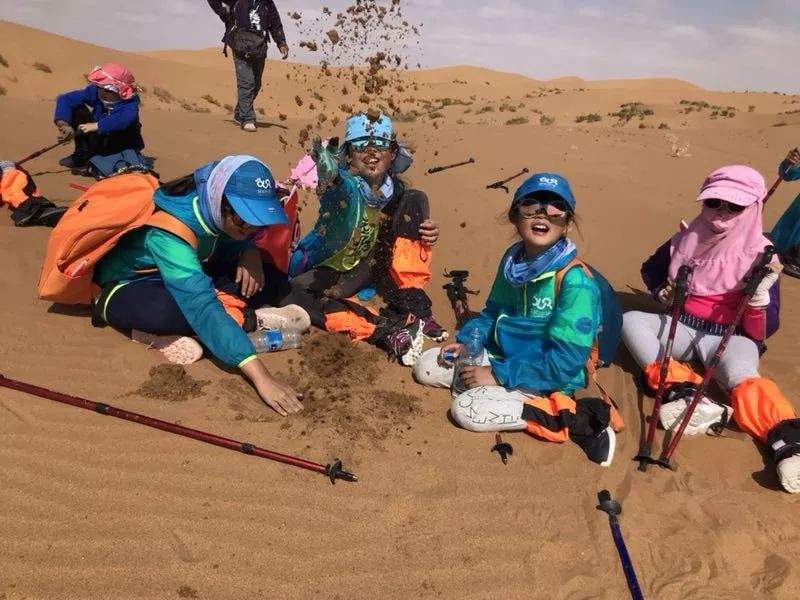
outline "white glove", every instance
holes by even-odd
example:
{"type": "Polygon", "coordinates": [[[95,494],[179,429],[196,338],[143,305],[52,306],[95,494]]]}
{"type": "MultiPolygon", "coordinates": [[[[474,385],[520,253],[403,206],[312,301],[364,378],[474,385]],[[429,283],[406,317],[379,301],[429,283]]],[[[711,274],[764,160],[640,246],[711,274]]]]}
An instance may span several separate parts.
{"type": "Polygon", "coordinates": [[[764,308],[768,306],[770,301],[770,296],[769,292],[771,288],[778,280],[781,271],[783,267],[778,263],[771,263],[768,267],[770,271],[762,280],[756,289],[755,293],[749,302],[749,306],[755,308],[764,308]]]}

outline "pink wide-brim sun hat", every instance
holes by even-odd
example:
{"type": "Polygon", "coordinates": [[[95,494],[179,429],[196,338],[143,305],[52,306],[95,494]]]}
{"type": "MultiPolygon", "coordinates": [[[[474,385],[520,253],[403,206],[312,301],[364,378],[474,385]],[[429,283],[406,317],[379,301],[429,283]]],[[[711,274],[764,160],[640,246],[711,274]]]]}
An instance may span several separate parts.
{"type": "Polygon", "coordinates": [[[749,206],[764,199],[767,192],[764,178],[757,170],[745,165],[730,165],[716,170],[709,175],[702,186],[697,200],[702,201],[710,199],[718,199],[742,206],[749,206]]]}

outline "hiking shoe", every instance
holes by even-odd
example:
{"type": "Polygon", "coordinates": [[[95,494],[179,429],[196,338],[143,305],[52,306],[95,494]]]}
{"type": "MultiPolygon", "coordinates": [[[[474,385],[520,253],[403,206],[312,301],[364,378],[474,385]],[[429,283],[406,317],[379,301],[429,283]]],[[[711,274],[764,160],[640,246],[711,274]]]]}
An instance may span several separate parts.
{"type": "Polygon", "coordinates": [[[795,454],[780,461],[777,465],[777,471],[778,477],[783,488],[790,493],[800,493],[800,454],[795,454]]]}
{"type": "Polygon", "coordinates": [[[616,434],[613,429],[609,426],[594,437],[584,436],[574,440],[582,449],[591,461],[603,467],[609,467],[613,461],[616,445],[616,434]]]}
{"type": "Polygon", "coordinates": [[[202,346],[193,338],[188,336],[168,335],[160,335],[152,334],[137,330],[132,330],[131,335],[131,340],[135,342],[147,345],[149,349],[154,349],[159,351],[167,361],[174,364],[187,365],[196,362],[202,358],[203,354],[202,346]]]}
{"type": "Polygon", "coordinates": [[[300,305],[291,304],[280,308],[266,306],[255,310],[256,322],[256,330],[271,329],[291,329],[301,333],[308,331],[311,324],[310,316],[300,305]]]}
{"type": "Polygon", "coordinates": [[[401,363],[407,366],[413,366],[421,355],[424,339],[419,319],[413,323],[403,328],[394,331],[387,335],[386,339],[386,343],[391,354],[399,359],[401,363]]]}
{"type": "Polygon", "coordinates": [[[420,320],[422,324],[422,332],[425,337],[435,342],[440,343],[445,341],[449,338],[449,334],[445,328],[436,322],[436,320],[432,317],[422,318],[420,320]]]}
{"type": "Polygon", "coordinates": [[[256,132],[257,130],[256,124],[253,122],[247,122],[242,125],[242,129],[245,131],[250,132],[256,132]]]}
{"type": "MultiPolygon", "coordinates": [[[[716,403],[703,396],[698,403],[683,434],[691,436],[705,433],[711,428],[716,426],[723,428],[728,422],[732,414],[732,408],[727,406],[716,403]]],[[[659,419],[663,428],[669,431],[678,428],[693,394],[693,388],[687,386],[686,390],[691,390],[691,394],[667,402],[662,405],[659,414],[659,419]]]]}
{"type": "Polygon", "coordinates": [[[69,155],[59,160],[58,163],[61,166],[70,169],[77,169],[85,167],[88,161],[79,161],[75,159],[74,155],[69,155]]]}

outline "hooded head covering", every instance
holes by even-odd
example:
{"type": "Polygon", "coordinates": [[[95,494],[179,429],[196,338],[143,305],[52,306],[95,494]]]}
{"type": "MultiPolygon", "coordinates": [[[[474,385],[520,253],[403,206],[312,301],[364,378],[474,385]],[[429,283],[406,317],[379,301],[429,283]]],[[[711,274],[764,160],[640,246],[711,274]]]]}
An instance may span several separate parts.
{"type": "Polygon", "coordinates": [[[133,74],[124,66],[118,63],[107,63],[103,65],[94,67],[87,75],[87,79],[92,83],[98,86],[116,93],[124,100],[132,98],[136,93],[136,84],[133,74]]]}
{"type": "Polygon", "coordinates": [[[741,289],[745,278],[764,249],[770,242],[763,234],[762,212],[766,189],[763,176],[749,166],[734,165],[715,170],[705,181],[696,200],[720,199],[746,208],[741,213],[732,213],[724,209],[717,210],[702,206],[701,212],[687,227],[672,238],[672,254],[669,271],[670,278],[674,281],[681,266],[687,265],[693,268],[689,293],[699,296],[717,295],[741,289]]]}
{"type": "Polygon", "coordinates": [[[390,168],[390,175],[398,175],[409,169],[413,162],[413,156],[409,149],[397,140],[397,136],[391,118],[382,113],[375,117],[362,112],[351,116],[346,120],[344,141],[340,151],[341,160],[346,160],[349,143],[354,141],[372,138],[384,139],[397,145],[397,154],[390,168]]]}

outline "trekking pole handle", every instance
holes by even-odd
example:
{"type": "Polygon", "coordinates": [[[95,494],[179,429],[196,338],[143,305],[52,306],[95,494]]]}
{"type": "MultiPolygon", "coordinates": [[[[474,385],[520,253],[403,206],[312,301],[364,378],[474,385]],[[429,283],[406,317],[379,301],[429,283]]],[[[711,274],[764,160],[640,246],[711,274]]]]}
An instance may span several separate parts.
{"type": "Polygon", "coordinates": [[[682,305],[688,292],[688,280],[692,270],[688,265],[682,265],[678,271],[675,286],[676,286],[675,297],[675,301],[680,305],[682,305]]]}
{"type": "Polygon", "coordinates": [[[745,296],[753,296],[755,293],[758,286],[769,270],[769,264],[771,263],[776,251],[775,246],[769,245],[764,250],[761,256],[755,266],[747,282],[744,292],[745,296]]]}

